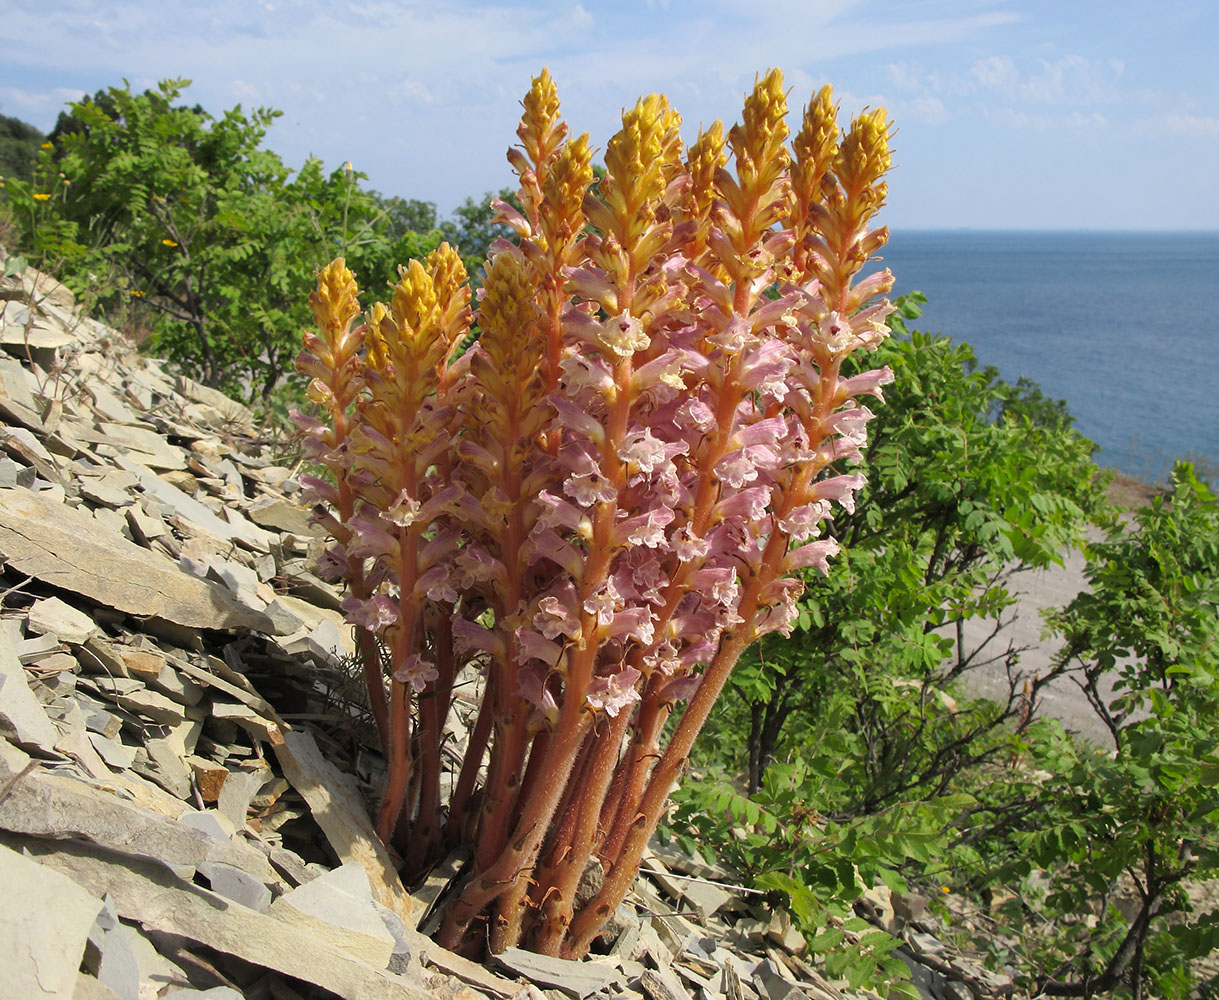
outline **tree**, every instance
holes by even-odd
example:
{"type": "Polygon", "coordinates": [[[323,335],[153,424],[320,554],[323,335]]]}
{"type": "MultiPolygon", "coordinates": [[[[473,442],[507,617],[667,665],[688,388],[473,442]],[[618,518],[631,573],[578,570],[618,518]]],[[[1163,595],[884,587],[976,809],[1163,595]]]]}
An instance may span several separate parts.
{"type": "Polygon", "coordinates": [[[14,117],[0,115],[0,176],[31,180],[40,145],[47,139],[37,128],[14,117]]]}
{"type": "Polygon", "coordinates": [[[1189,464],[1178,464],[1172,473],[1172,492],[1136,512],[1133,526],[1115,525],[1104,540],[1088,545],[1087,589],[1048,620],[1054,634],[1065,640],[1056,664],[1071,671],[1113,739],[1111,748],[1078,748],[1060,760],[1044,793],[1043,808],[1026,832],[1011,839],[1012,859],[995,873],[995,881],[1027,876],[1034,863],[1051,871],[1050,889],[1038,909],[1052,933],[1056,960],[1035,978],[1038,991],[1051,996],[1095,996],[1127,989],[1129,996],[1185,997],[1191,988],[1186,962],[1219,947],[1219,910],[1196,915],[1182,886],[1186,879],[1206,880],[1219,876],[1219,504],[1189,464]],[[1089,931],[1061,917],[1092,912],[1098,919],[1089,931]],[[1112,904],[1124,885],[1133,897],[1125,912],[1112,904]],[[1102,680],[1113,682],[1109,695],[1102,680]]]}

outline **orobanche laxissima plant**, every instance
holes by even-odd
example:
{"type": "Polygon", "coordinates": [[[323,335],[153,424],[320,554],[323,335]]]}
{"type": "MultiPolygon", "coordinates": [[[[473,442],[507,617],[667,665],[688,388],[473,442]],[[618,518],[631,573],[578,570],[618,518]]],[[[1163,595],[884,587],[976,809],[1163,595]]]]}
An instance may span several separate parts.
{"type": "Polygon", "coordinates": [[[583,957],[625,894],[695,738],[742,651],[762,634],[790,628],[804,569],[825,569],[838,544],[819,531],[836,504],[850,511],[864,476],[839,468],[860,458],[870,411],[858,401],[892,379],[887,368],[841,378],[843,359],[883,340],[892,274],[854,278],[888,236],[869,224],[885,199],[890,130],[883,109],[861,114],[842,134],[829,87],[815,95],[789,148],[781,73],[766,74],[746,99],[742,122],[725,132],[718,121],[683,149],[679,116],[662,96],[650,95],[628,110],[605,151],[606,173],[595,186],[588,135],[569,139],[548,72],[530,88],[510,161],[520,179],[520,210],[498,206],[520,241],[495,245],[479,296],[476,343],[463,352],[474,322],[464,268],[448,245],[402,268],[389,305],[375,304],[358,325],[357,283],[340,258],[324,269],[312,302],[318,325],[298,362],[329,421],[299,421],[329,479],[310,482],[334,542],[325,559],[350,590],[345,608],[360,637],[368,691],[388,762],[377,832],[401,852],[408,879],[458,845],[471,848],[467,876],[447,907],[438,940],[471,953],[517,946],[569,957],[583,957]],[[469,665],[482,673],[481,704],[456,780],[442,783],[442,735],[459,673],[469,665]]]}

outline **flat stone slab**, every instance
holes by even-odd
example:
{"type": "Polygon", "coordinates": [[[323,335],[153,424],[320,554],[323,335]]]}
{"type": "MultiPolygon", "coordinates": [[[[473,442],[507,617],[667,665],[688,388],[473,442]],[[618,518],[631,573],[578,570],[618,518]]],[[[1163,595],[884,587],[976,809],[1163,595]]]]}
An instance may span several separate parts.
{"type": "Polygon", "coordinates": [[[3,971],[3,995],[16,998],[72,997],[82,956],[89,933],[102,907],[102,902],[67,876],[44,866],[0,844],[0,885],[4,886],[5,904],[0,910],[0,967],[3,971]]]}
{"type": "Polygon", "coordinates": [[[268,633],[273,627],[269,619],[240,605],[223,586],[189,576],[161,557],[119,536],[99,539],[93,518],[85,511],[75,509],[23,489],[0,490],[0,553],[17,572],[24,573],[51,585],[83,595],[93,601],[136,616],[162,618],[178,625],[195,628],[232,629],[245,628],[268,633]]]}
{"type": "MultiPolygon", "coordinates": [[[[224,897],[177,878],[160,863],[109,854],[77,841],[46,842],[4,834],[6,846],[30,851],[39,863],[70,878],[85,891],[98,895],[97,907],[88,917],[85,935],[101,907],[100,896],[109,891],[119,917],[141,924],[145,929],[180,936],[249,962],[314,984],[340,996],[370,1000],[434,1000],[433,995],[409,979],[377,969],[333,946],[326,940],[244,906],[234,905],[224,897]]],[[[59,927],[59,914],[54,914],[55,926],[59,927]]]]}

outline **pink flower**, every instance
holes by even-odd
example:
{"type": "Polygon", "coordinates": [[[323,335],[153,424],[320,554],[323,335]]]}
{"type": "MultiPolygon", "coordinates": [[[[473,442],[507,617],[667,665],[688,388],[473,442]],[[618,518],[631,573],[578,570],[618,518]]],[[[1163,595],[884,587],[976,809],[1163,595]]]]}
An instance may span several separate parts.
{"type": "Polygon", "coordinates": [[[396,602],[385,595],[377,595],[371,598],[362,600],[353,596],[347,597],[342,603],[342,608],[346,613],[346,621],[350,624],[374,632],[379,632],[398,621],[399,609],[396,602]]]}
{"type": "Polygon", "coordinates": [[[418,654],[411,654],[405,660],[402,665],[393,672],[393,679],[397,682],[408,686],[416,693],[422,692],[428,683],[435,681],[438,677],[438,672],[434,664],[428,661],[418,654]]]}
{"type": "Polygon", "coordinates": [[[660,506],[649,510],[644,514],[621,521],[615,526],[614,533],[615,540],[621,544],[634,545],[655,548],[663,547],[666,541],[664,528],[673,521],[675,515],[672,510],[660,506]]]}
{"type": "Polygon", "coordinates": [[[660,700],[665,703],[673,703],[690,699],[696,692],[701,684],[702,675],[675,676],[660,689],[660,700]]]}
{"type": "Polygon", "coordinates": [[[543,528],[551,529],[564,528],[587,540],[592,538],[592,523],[590,518],[578,507],[568,501],[545,490],[541,490],[535,500],[541,508],[536,524],[543,528]]]}
{"type": "Polygon", "coordinates": [[[370,507],[366,506],[348,521],[348,526],[352,531],[352,537],[347,546],[348,556],[358,558],[369,557],[376,558],[396,552],[398,548],[398,538],[387,530],[387,525],[370,507]]]}
{"type": "Polygon", "coordinates": [[[710,548],[710,543],[708,539],[696,536],[690,525],[684,525],[675,535],[673,539],[673,549],[680,562],[688,562],[706,557],[710,548]]]}
{"type": "Polygon", "coordinates": [[[387,506],[381,516],[390,522],[401,527],[407,527],[420,518],[421,506],[417,500],[408,496],[407,492],[404,488],[391,504],[387,506]]]}
{"type": "Polygon", "coordinates": [[[583,554],[572,545],[560,537],[554,530],[548,529],[535,529],[528,538],[529,561],[531,565],[544,557],[567,571],[574,579],[581,575],[584,564],[583,554]]]}
{"type": "Polygon", "coordinates": [[[594,458],[585,451],[571,449],[561,458],[572,473],[564,480],[564,492],[581,506],[588,507],[596,504],[613,502],[616,497],[616,492],[602,473],[594,458]]]}
{"type": "Polygon", "coordinates": [[[332,505],[338,505],[338,492],[336,487],[331,483],[314,476],[302,475],[299,480],[303,488],[300,500],[303,505],[310,506],[319,503],[326,503],[332,505]]]}
{"type": "Polygon", "coordinates": [[[628,358],[638,351],[644,350],[649,346],[650,340],[639,319],[631,315],[629,310],[618,315],[609,317],[601,326],[597,338],[597,343],[611,355],[617,358],[628,358]]]}
{"type": "Polygon", "coordinates": [[[743,518],[748,521],[755,521],[765,516],[771,496],[771,489],[767,486],[753,486],[730,495],[715,506],[716,514],[721,518],[743,518]]]}
{"type": "Polygon", "coordinates": [[[866,483],[866,477],[860,473],[850,475],[842,475],[820,480],[813,484],[812,491],[818,499],[837,501],[848,513],[853,513],[855,509],[855,492],[863,487],[866,483]]]}
{"type": "Polygon", "coordinates": [[[870,394],[883,401],[883,393],[880,387],[891,383],[894,379],[894,375],[889,366],[861,373],[840,382],[838,388],[838,398],[851,398],[865,394],[870,394]]]}
{"type": "Polygon", "coordinates": [[[630,474],[651,473],[668,460],[664,443],[654,436],[648,427],[631,431],[624,438],[618,449],[618,456],[627,466],[630,474]]]}
{"type": "Polygon", "coordinates": [[[608,393],[614,386],[613,374],[605,362],[598,358],[590,358],[577,354],[565,356],[559,363],[564,376],[564,385],[567,391],[574,395],[585,389],[590,389],[600,395],[608,393]]]}
{"type": "Polygon", "coordinates": [[[522,668],[517,672],[518,696],[535,707],[546,724],[552,726],[558,721],[559,709],[548,684],[550,670],[540,664],[532,664],[522,668]]]}
{"type": "Polygon", "coordinates": [[[611,579],[607,579],[595,594],[584,601],[583,608],[586,613],[595,616],[599,625],[607,626],[612,622],[614,614],[621,605],[620,597],[611,579]]]}
{"type": "Polygon", "coordinates": [[[612,623],[606,631],[606,637],[623,640],[633,640],[649,646],[655,637],[654,616],[649,608],[636,606],[622,609],[614,614],[612,623]]]}
{"type": "Polygon", "coordinates": [[[828,575],[828,560],[839,552],[841,546],[834,538],[827,538],[816,541],[809,542],[789,551],[784,561],[784,571],[790,573],[811,566],[821,571],[824,575],[828,575]]]}
{"type": "Polygon", "coordinates": [[[681,428],[688,428],[703,433],[710,432],[716,425],[714,410],[702,399],[692,398],[683,403],[676,415],[676,421],[681,428]]]}
{"type": "Polygon", "coordinates": [[[487,653],[501,660],[506,656],[505,642],[502,632],[491,630],[454,614],[452,621],[455,645],[458,651],[464,654],[477,650],[487,653]]]}
{"type": "Polygon", "coordinates": [[[548,639],[552,640],[561,637],[576,639],[580,634],[580,625],[577,614],[578,598],[574,587],[570,581],[564,579],[558,586],[538,602],[538,612],[533,619],[534,626],[548,639]]]}
{"type": "Polygon", "coordinates": [[[788,515],[779,521],[780,529],[790,536],[792,541],[802,542],[819,534],[821,523],[831,510],[828,500],[820,500],[813,503],[800,506],[790,511],[788,515]]]}
{"type": "Polygon", "coordinates": [[[552,667],[557,666],[562,658],[563,648],[560,644],[530,629],[522,627],[514,631],[519,657],[522,662],[530,660],[537,660],[552,667]]]}
{"type": "Polygon", "coordinates": [[[640,696],[633,686],[641,676],[637,668],[625,667],[615,673],[608,676],[597,677],[590,683],[586,696],[586,705],[594,711],[602,711],[615,718],[622,709],[639,701],[640,696]]]}
{"type": "Polygon", "coordinates": [[[345,578],[350,569],[346,554],[342,549],[333,546],[325,549],[317,562],[316,570],[319,577],[324,580],[330,582],[345,578]]]}

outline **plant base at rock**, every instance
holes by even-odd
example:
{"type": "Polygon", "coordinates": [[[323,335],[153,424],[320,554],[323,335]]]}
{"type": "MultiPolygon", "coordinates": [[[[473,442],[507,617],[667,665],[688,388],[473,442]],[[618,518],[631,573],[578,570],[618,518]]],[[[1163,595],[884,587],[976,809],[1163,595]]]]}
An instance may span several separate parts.
{"type": "Polygon", "coordinates": [[[821,533],[834,508],[851,511],[864,476],[841,468],[860,459],[871,411],[860,402],[892,379],[887,368],[843,376],[843,361],[884,339],[891,274],[854,278],[888,236],[870,223],[885,199],[889,128],[883,109],[860,115],[843,134],[828,86],[813,97],[790,144],[782,76],[772,70],[747,97],[741,122],[726,132],[717,121],[685,149],[677,112],[658,94],[639,100],[605,148],[606,173],[595,185],[588,136],[570,137],[547,72],[533,81],[510,160],[520,179],[519,210],[500,203],[501,216],[519,238],[493,247],[475,317],[462,263],[447,246],[403,268],[389,305],[375,304],[360,324],[355,278],[339,259],[324,270],[312,301],[318,324],[298,362],[326,419],[299,418],[313,456],[330,474],[311,483],[333,542],[327,562],[349,586],[348,620],[360,630],[368,690],[390,766],[376,828],[404,857],[407,876],[423,872],[451,845],[471,846],[469,876],[447,909],[439,941],[474,952],[524,946],[550,955],[583,956],[623,897],[698,733],[741,652],[765,633],[789,630],[807,570],[825,570],[839,543],[821,533]],[[486,674],[482,705],[453,794],[441,801],[440,740],[458,672],[471,663],[486,674]]]}

